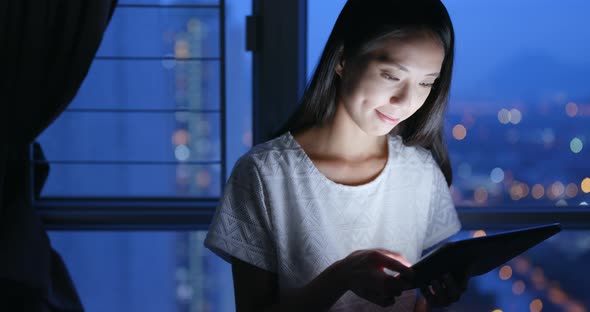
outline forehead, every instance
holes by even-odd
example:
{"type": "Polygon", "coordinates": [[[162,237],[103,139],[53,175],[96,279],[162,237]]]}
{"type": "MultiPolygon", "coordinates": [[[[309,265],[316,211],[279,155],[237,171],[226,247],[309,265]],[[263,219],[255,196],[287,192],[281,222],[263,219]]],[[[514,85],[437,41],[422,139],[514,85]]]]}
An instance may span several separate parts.
{"type": "Polygon", "coordinates": [[[445,54],[444,49],[440,41],[432,35],[426,34],[412,36],[387,38],[377,44],[368,55],[370,60],[381,63],[394,63],[408,67],[427,70],[440,70],[445,54]]]}

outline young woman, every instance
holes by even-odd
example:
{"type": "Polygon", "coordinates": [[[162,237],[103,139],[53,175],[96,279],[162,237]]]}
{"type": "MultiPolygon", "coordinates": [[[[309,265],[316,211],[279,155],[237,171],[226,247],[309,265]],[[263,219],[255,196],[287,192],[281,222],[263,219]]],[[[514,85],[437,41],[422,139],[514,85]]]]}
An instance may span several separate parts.
{"type": "Polygon", "coordinates": [[[233,170],[210,227],[205,245],[232,264],[237,311],[412,311],[434,306],[446,306],[457,300],[465,288],[467,277],[461,272],[450,272],[421,290],[422,296],[408,286],[412,276],[411,264],[416,262],[424,251],[459,231],[460,225],[449,191],[451,168],[442,135],[442,124],[448,96],[453,62],[454,35],[449,15],[440,0],[348,0],[339,16],[299,108],[279,137],[256,146],[239,160],[233,170]]]}

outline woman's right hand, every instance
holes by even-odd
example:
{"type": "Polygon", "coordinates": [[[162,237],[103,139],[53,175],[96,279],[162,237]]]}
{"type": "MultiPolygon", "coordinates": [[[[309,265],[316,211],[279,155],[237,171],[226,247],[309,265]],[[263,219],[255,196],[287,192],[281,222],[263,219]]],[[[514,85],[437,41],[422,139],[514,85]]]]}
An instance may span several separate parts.
{"type": "Polygon", "coordinates": [[[354,292],[356,295],[383,307],[389,306],[395,303],[396,297],[400,296],[402,291],[408,286],[413,274],[410,264],[401,254],[381,249],[371,249],[367,250],[357,250],[338,262],[339,271],[346,282],[348,289],[354,292]],[[395,277],[385,272],[384,268],[400,274],[395,277]]]}

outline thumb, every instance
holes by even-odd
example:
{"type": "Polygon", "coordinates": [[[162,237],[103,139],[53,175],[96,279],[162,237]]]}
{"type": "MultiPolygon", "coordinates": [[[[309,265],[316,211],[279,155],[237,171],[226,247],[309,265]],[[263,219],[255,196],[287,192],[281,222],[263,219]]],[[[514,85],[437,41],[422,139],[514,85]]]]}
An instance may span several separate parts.
{"type": "Polygon", "coordinates": [[[379,249],[380,252],[386,256],[399,262],[405,266],[407,267],[411,267],[411,264],[402,254],[383,249],[379,249]]]}
{"type": "Polygon", "coordinates": [[[382,251],[379,253],[383,256],[382,259],[382,264],[384,268],[384,272],[389,275],[396,276],[393,272],[399,272],[399,273],[409,277],[413,276],[413,271],[409,262],[409,261],[399,254],[386,251],[382,251]]]}

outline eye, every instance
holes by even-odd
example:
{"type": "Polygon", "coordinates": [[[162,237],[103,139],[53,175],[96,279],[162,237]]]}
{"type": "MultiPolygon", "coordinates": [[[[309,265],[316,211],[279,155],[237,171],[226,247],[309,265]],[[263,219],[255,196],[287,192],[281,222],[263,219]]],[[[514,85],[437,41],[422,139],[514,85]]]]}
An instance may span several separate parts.
{"type": "Polygon", "coordinates": [[[430,83],[427,83],[423,82],[425,83],[420,83],[420,86],[427,88],[432,88],[434,86],[434,82],[430,83]]]}
{"type": "Polygon", "coordinates": [[[381,76],[382,77],[388,80],[395,81],[399,81],[399,78],[395,77],[392,75],[388,73],[382,73],[381,76]]]}

